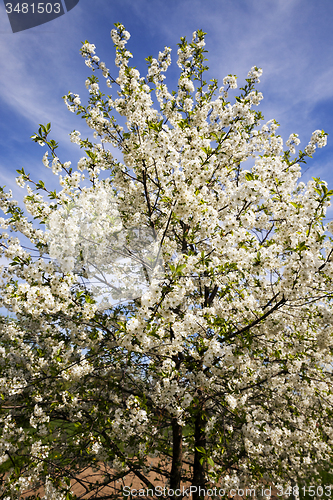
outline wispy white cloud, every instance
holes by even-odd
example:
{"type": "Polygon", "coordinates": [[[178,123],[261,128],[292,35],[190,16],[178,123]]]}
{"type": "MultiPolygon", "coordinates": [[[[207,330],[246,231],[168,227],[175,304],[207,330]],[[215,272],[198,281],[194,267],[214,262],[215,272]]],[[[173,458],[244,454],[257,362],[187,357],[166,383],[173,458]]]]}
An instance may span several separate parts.
{"type": "MultiPolygon", "coordinates": [[[[75,121],[60,98],[70,90],[71,86],[79,83],[76,76],[82,63],[78,55],[78,51],[80,44],[80,30],[70,24],[70,13],[45,25],[32,29],[14,34],[6,32],[7,22],[5,17],[1,17],[0,28],[0,42],[5,43],[6,49],[0,52],[0,63],[2,70],[0,77],[0,84],[1,88],[0,103],[12,110],[13,118],[17,115],[26,120],[27,124],[35,130],[37,123],[45,123],[51,120],[58,136],[62,139],[68,139],[69,126],[75,121]]],[[[82,16],[82,11],[77,7],[76,18],[82,16]]],[[[81,88],[85,85],[80,78],[81,88]]]]}

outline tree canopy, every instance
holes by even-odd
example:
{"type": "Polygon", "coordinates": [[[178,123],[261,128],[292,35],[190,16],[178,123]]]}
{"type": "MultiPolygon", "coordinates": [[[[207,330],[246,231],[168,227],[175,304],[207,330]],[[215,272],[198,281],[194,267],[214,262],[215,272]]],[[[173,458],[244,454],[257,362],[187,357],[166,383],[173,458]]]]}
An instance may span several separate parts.
{"type": "Polygon", "coordinates": [[[75,168],[57,157],[58,143],[50,138],[51,124],[41,125],[33,140],[47,148],[42,161],[59,179],[61,189],[53,191],[20,169],[17,184],[27,187],[24,212],[5,189],[1,187],[2,228],[1,249],[10,264],[2,269],[1,303],[16,316],[1,319],[0,342],[1,397],[0,424],[1,498],[21,498],[22,492],[43,486],[42,499],[75,499],[71,485],[78,481],[87,498],[111,498],[119,496],[132,477],[145,488],[166,487],[160,497],[180,497],[176,491],[184,484],[191,485],[194,500],[205,496],[199,489],[219,487],[226,498],[230,488],[258,488],[265,485],[286,486],[330,468],[332,453],[332,286],[333,268],[332,223],[324,224],[332,193],[325,182],[315,177],[306,184],[300,181],[301,165],[326,143],[326,133],[317,129],[302,152],[297,134],[291,134],[284,147],[275,119],[265,123],[257,108],[263,96],[257,89],[262,70],[253,66],[236,98],[237,76],[226,75],[220,88],[216,79],[206,82],[205,33],[196,30],[191,41],[181,38],[178,49],[179,82],[176,91],[168,90],[164,74],[172,62],[168,46],[155,58],[147,57],[148,73],[143,77],[130,63],[131,54],[126,48],[130,35],[120,23],[110,33],[115,47],[118,77],[95,54],[95,46],[85,41],[80,51],[92,73],[85,83],[90,96],[86,106],[77,94],[70,93],[64,98],[69,110],[81,116],[93,131],[93,141],[76,130],[69,136],[85,152],[75,168]],[[29,239],[34,249],[26,249],[13,231],[29,239]],[[84,474],[90,466],[99,473],[99,483],[84,474]],[[96,74],[100,71],[106,81],[105,92],[96,74]]]}

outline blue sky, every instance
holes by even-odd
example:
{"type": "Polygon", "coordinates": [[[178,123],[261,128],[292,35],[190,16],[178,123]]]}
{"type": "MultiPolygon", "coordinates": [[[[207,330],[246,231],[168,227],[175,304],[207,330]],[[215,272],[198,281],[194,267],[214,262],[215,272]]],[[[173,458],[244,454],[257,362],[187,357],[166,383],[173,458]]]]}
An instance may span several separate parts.
{"type": "MultiPolygon", "coordinates": [[[[329,134],[327,147],[317,152],[305,168],[310,167],[304,175],[304,180],[320,175],[333,189],[333,2],[329,0],[206,0],[80,0],[79,4],[67,14],[39,27],[13,34],[3,4],[0,5],[0,57],[1,63],[0,86],[0,184],[13,189],[14,198],[21,199],[25,192],[15,184],[16,170],[22,167],[36,179],[51,180],[53,176],[40,162],[45,149],[31,141],[30,136],[37,131],[39,123],[52,122],[52,137],[61,143],[59,156],[62,161],[77,161],[82,153],[76,145],[70,143],[68,133],[75,129],[85,131],[84,121],[68,111],[61,97],[69,91],[80,94],[83,103],[89,95],[83,83],[91,73],[80,54],[81,41],[87,40],[96,45],[98,55],[110,70],[114,68],[114,51],[110,33],[114,22],[122,22],[131,35],[128,47],[134,55],[133,63],[145,75],[145,57],[157,54],[166,45],[172,48],[175,62],[178,42],[181,36],[191,37],[193,30],[202,29],[208,33],[206,39],[211,77],[217,77],[222,84],[223,77],[230,73],[238,75],[238,84],[242,84],[251,66],[256,65],[264,68],[259,89],[265,94],[260,108],[266,120],[274,118],[281,124],[280,133],[286,141],[291,131],[300,134],[302,150],[307,144],[314,129],[324,129],[329,134]]],[[[175,74],[170,73],[173,83],[175,74]]]]}

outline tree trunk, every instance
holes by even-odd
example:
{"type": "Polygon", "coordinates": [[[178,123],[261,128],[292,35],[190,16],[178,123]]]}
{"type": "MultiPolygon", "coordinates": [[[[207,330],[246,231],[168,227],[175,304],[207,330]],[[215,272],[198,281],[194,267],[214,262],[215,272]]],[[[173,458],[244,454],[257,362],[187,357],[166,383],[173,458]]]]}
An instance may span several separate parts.
{"type": "MultiPolygon", "coordinates": [[[[176,490],[180,488],[182,468],[183,451],[182,432],[182,426],[179,425],[176,418],[173,418],[172,424],[173,436],[173,442],[172,465],[170,479],[170,489],[176,490]]],[[[174,497],[179,499],[179,495],[175,495],[174,497]]]]}
{"type": "Polygon", "coordinates": [[[206,451],[206,440],[205,431],[206,417],[204,413],[199,409],[196,417],[195,424],[195,430],[194,434],[195,442],[195,449],[193,471],[193,476],[192,485],[197,487],[197,491],[193,493],[193,500],[204,500],[204,494],[202,490],[200,493],[200,487],[203,491],[206,487],[205,468],[205,460],[201,460],[204,458],[204,454],[196,449],[198,448],[202,448],[206,451]]]}

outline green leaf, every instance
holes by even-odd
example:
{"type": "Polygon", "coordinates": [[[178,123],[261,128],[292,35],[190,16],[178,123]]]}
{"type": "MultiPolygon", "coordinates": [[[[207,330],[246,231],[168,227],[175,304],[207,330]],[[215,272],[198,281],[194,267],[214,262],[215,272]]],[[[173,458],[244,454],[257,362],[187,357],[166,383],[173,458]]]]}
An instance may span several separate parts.
{"type": "Polygon", "coordinates": [[[190,128],[188,127],[190,126],[187,119],[183,119],[178,122],[178,126],[183,130],[186,128],[190,128]]]}
{"type": "Polygon", "coordinates": [[[182,265],[177,265],[177,267],[175,271],[176,271],[176,274],[180,275],[182,270],[186,267],[186,264],[180,264],[182,265]]]}
{"type": "Polygon", "coordinates": [[[157,122],[148,122],[148,128],[152,130],[156,130],[154,131],[159,132],[162,130],[163,120],[162,118],[162,120],[156,123],[157,122]]]}
{"type": "Polygon", "coordinates": [[[37,188],[40,189],[45,189],[45,187],[44,182],[40,180],[36,185],[37,188]]]}
{"type": "Polygon", "coordinates": [[[207,156],[210,156],[212,154],[213,150],[211,147],[201,147],[201,150],[205,152],[207,156]]]}
{"type": "Polygon", "coordinates": [[[47,143],[53,150],[57,148],[58,148],[58,143],[56,142],[57,141],[51,140],[47,143]]]}

